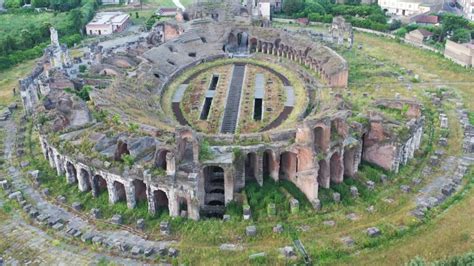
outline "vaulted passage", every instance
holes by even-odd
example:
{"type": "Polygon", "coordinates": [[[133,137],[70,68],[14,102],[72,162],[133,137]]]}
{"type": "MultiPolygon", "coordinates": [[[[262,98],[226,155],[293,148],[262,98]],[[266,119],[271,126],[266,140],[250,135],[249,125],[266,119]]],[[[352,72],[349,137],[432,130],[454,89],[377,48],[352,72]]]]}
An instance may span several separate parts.
{"type": "Polygon", "coordinates": [[[135,190],[135,198],[137,202],[142,201],[146,201],[147,199],[146,191],[146,187],[145,183],[141,180],[135,179],[133,182],[133,183],[135,190]]]}
{"type": "Polygon", "coordinates": [[[160,190],[155,190],[153,193],[153,195],[155,203],[155,209],[157,213],[162,212],[169,212],[169,202],[168,197],[164,191],[160,190]]]}
{"type": "Polygon", "coordinates": [[[252,152],[247,154],[245,162],[245,173],[246,183],[253,180],[254,181],[256,181],[257,175],[257,157],[256,153],[252,152]]]}
{"type": "Polygon", "coordinates": [[[322,127],[317,127],[313,130],[314,140],[314,147],[316,151],[319,151],[323,149],[324,141],[323,137],[324,131],[322,127]]]}
{"type": "Polygon", "coordinates": [[[203,214],[208,217],[220,217],[224,214],[225,208],[225,201],[224,194],[225,196],[224,181],[224,171],[221,167],[213,166],[208,166],[203,169],[204,177],[205,201],[205,205],[203,209],[203,214]]]}
{"type": "Polygon", "coordinates": [[[344,164],[344,175],[350,177],[354,177],[356,171],[355,167],[355,159],[356,147],[351,147],[353,148],[346,148],[344,152],[344,160],[343,158],[344,164]]]}
{"type": "Polygon", "coordinates": [[[329,178],[330,176],[328,164],[326,161],[327,160],[320,160],[319,162],[318,179],[317,177],[318,181],[319,187],[328,188],[329,188],[330,182],[329,178]]]}
{"type": "Polygon", "coordinates": [[[188,215],[188,206],[186,198],[182,197],[178,197],[178,201],[179,215],[182,216],[187,217],[188,215]]]}
{"type": "Polygon", "coordinates": [[[93,182],[92,182],[95,189],[96,196],[98,196],[104,192],[107,192],[107,183],[105,179],[100,175],[95,175],[93,178],[93,182]]]}
{"type": "Polygon", "coordinates": [[[166,157],[169,152],[168,150],[162,150],[158,152],[156,159],[155,166],[163,170],[167,170],[167,162],[166,157]]]}
{"type": "Polygon", "coordinates": [[[115,181],[114,181],[113,185],[115,190],[115,192],[117,196],[117,201],[126,201],[126,193],[124,185],[122,183],[115,181]]]}
{"type": "Polygon", "coordinates": [[[263,155],[263,161],[262,159],[263,169],[263,173],[264,177],[269,177],[276,178],[276,176],[272,176],[279,172],[276,171],[278,170],[277,167],[276,159],[273,151],[271,150],[266,150],[263,155]]]}
{"type": "Polygon", "coordinates": [[[117,161],[122,161],[122,156],[128,154],[130,154],[127,143],[120,141],[119,141],[117,145],[117,148],[114,155],[114,160],[117,161]]]}
{"type": "Polygon", "coordinates": [[[281,179],[291,179],[295,177],[296,177],[296,173],[298,172],[298,159],[296,154],[291,152],[285,152],[281,154],[280,163],[280,171],[279,175],[281,179]]]}
{"type": "Polygon", "coordinates": [[[72,163],[68,162],[67,161],[66,168],[69,178],[70,183],[74,183],[77,182],[77,174],[76,169],[72,163]]]}

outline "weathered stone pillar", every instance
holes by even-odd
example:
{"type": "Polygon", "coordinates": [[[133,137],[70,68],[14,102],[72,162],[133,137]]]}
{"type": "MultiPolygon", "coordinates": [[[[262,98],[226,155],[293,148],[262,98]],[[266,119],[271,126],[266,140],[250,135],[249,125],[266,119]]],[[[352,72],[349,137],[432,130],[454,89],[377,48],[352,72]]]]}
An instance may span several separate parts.
{"type": "Polygon", "coordinates": [[[155,215],[156,213],[156,203],[153,192],[150,186],[147,185],[146,188],[146,192],[148,204],[148,211],[151,215],[155,215]]]}
{"type": "Polygon", "coordinates": [[[56,166],[54,155],[52,150],[50,147],[48,155],[49,156],[48,160],[51,168],[55,168],[56,166]]]}
{"type": "Polygon", "coordinates": [[[174,191],[175,190],[172,190],[168,191],[168,205],[169,213],[171,217],[177,217],[180,215],[179,212],[179,204],[178,197],[174,191]]]}
{"type": "Polygon", "coordinates": [[[131,209],[135,208],[136,204],[135,189],[135,184],[134,186],[133,182],[125,182],[124,184],[126,197],[127,205],[128,208],[131,209]]]}
{"type": "Polygon", "coordinates": [[[168,176],[174,176],[175,174],[176,169],[175,162],[175,158],[174,153],[170,152],[169,151],[166,155],[166,172],[168,176]]]}
{"type": "Polygon", "coordinates": [[[256,156],[257,156],[256,160],[257,160],[255,167],[255,175],[256,179],[260,186],[264,185],[263,184],[263,156],[257,153],[256,156]]]}
{"type": "Polygon", "coordinates": [[[119,199],[118,194],[113,184],[115,182],[112,180],[107,180],[107,186],[109,199],[109,203],[111,204],[115,204],[119,199]]]}
{"type": "Polygon", "coordinates": [[[87,178],[88,180],[90,175],[89,171],[83,168],[82,169],[78,167],[76,168],[79,169],[78,183],[78,187],[81,192],[84,192],[89,191],[90,188],[89,187],[87,182],[87,178]]]}
{"type": "Polygon", "coordinates": [[[58,176],[60,176],[64,175],[64,163],[62,163],[63,160],[61,159],[59,154],[55,156],[56,158],[56,162],[55,160],[56,166],[56,168],[58,176]]]}
{"type": "Polygon", "coordinates": [[[91,172],[91,189],[92,195],[94,198],[98,197],[99,193],[99,187],[98,180],[96,180],[95,176],[91,172]]]}
{"type": "Polygon", "coordinates": [[[225,168],[227,169],[224,169],[224,188],[225,196],[224,194],[225,204],[226,204],[233,200],[234,182],[233,174],[233,170],[229,168],[225,168]]]}
{"type": "Polygon", "coordinates": [[[199,203],[197,199],[198,198],[190,198],[187,203],[188,205],[188,218],[192,219],[193,220],[198,220],[200,219],[199,210],[199,203]]]}

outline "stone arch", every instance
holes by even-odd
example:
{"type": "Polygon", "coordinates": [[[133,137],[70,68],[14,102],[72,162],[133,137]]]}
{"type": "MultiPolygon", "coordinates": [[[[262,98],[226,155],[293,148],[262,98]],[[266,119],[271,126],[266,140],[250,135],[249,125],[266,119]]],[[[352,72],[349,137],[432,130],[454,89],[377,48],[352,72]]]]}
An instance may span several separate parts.
{"type": "Polygon", "coordinates": [[[248,36],[249,36],[247,32],[239,32],[237,35],[237,45],[240,47],[247,47],[248,45],[248,36]]]}
{"type": "Polygon", "coordinates": [[[279,47],[281,40],[280,38],[277,38],[274,43],[275,47],[275,48],[279,48],[279,47]]]}
{"type": "Polygon", "coordinates": [[[330,160],[330,181],[337,184],[342,182],[343,180],[343,167],[342,160],[341,156],[339,152],[334,152],[331,157],[330,160]]]}
{"type": "Polygon", "coordinates": [[[280,169],[279,173],[280,179],[288,179],[290,180],[296,177],[296,173],[298,172],[298,161],[297,154],[292,152],[287,151],[287,152],[282,153],[280,157],[280,169]]]}
{"type": "Polygon", "coordinates": [[[75,167],[72,163],[68,161],[66,164],[66,167],[67,175],[69,183],[73,183],[77,182],[77,172],[75,167]]]}
{"type": "Polygon", "coordinates": [[[117,195],[116,202],[121,201],[126,201],[126,193],[125,186],[121,183],[117,181],[114,181],[113,183],[113,187],[115,191],[116,197],[117,195]]]}
{"type": "Polygon", "coordinates": [[[91,190],[90,175],[89,171],[83,168],[80,169],[79,180],[78,178],[79,189],[83,192],[85,192],[91,190]]]}
{"type": "Polygon", "coordinates": [[[104,192],[108,192],[107,189],[107,182],[101,175],[95,174],[97,175],[94,175],[92,180],[93,180],[92,184],[94,188],[95,194],[95,196],[98,196],[104,192]]]}
{"type": "Polygon", "coordinates": [[[251,152],[247,154],[245,160],[245,181],[247,182],[253,180],[257,181],[257,168],[258,160],[257,155],[255,152],[251,152]]]}
{"type": "Polygon", "coordinates": [[[325,188],[329,188],[330,184],[330,174],[328,164],[326,160],[324,159],[323,159],[318,162],[319,166],[318,173],[318,178],[317,178],[319,186],[325,188]]]}
{"type": "Polygon", "coordinates": [[[346,147],[344,150],[343,160],[344,170],[344,175],[350,177],[354,177],[354,176],[356,172],[355,158],[357,147],[353,146],[355,147],[346,147]]]}
{"type": "Polygon", "coordinates": [[[134,191],[135,197],[136,202],[142,201],[146,201],[147,200],[147,196],[146,192],[147,188],[146,185],[143,180],[136,179],[132,181],[132,183],[134,187],[134,191]]]}
{"type": "Polygon", "coordinates": [[[127,143],[120,140],[119,140],[117,144],[117,147],[114,156],[114,160],[117,161],[122,161],[122,156],[126,154],[130,154],[127,143]]]}
{"type": "Polygon", "coordinates": [[[324,128],[320,126],[316,126],[313,131],[314,143],[314,147],[316,151],[320,151],[324,150],[324,128]]]}
{"type": "Polygon", "coordinates": [[[157,152],[157,154],[155,162],[155,166],[164,170],[167,170],[168,167],[167,166],[166,156],[170,151],[166,149],[162,149],[157,152]]]}
{"type": "Polygon", "coordinates": [[[165,191],[159,189],[153,191],[153,195],[155,204],[155,211],[162,211],[169,212],[169,200],[167,195],[165,191]]]}
{"type": "Polygon", "coordinates": [[[304,56],[307,56],[308,54],[311,50],[311,48],[309,47],[307,47],[304,52],[304,56]]]}
{"type": "Polygon", "coordinates": [[[262,164],[263,172],[263,176],[266,177],[270,177],[275,180],[278,180],[278,173],[279,169],[278,168],[278,164],[275,153],[271,150],[264,150],[262,164]]]}
{"type": "Polygon", "coordinates": [[[227,46],[230,47],[237,47],[238,45],[238,41],[237,37],[234,33],[230,33],[227,40],[227,46]]]}

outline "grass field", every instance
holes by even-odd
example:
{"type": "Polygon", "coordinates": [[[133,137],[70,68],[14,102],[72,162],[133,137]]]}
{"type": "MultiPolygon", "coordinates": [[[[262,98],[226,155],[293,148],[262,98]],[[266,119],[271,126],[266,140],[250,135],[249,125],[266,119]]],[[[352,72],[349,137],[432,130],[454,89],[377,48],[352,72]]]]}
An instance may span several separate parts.
{"type": "Polygon", "coordinates": [[[18,94],[19,88],[18,79],[19,79],[27,75],[31,71],[35,64],[35,60],[31,60],[23,63],[11,69],[4,71],[0,71],[0,106],[5,106],[12,102],[13,98],[13,88],[16,88],[18,94]]]}

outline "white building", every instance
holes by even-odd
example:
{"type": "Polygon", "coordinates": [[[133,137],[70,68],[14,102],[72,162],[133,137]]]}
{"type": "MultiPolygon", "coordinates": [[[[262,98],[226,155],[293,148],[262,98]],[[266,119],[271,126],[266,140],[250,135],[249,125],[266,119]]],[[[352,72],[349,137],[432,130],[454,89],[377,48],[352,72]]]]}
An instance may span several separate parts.
{"type": "Polygon", "coordinates": [[[472,21],[474,21],[474,0],[459,0],[457,1],[461,7],[463,11],[464,16],[468,19],[472,21]]]}
{"type": "Polygon", "coordinates": [[[129,14],[121,12],[100,12],[96,14],[93,20],[86,25],[86,31],[88,35],[108,35],[116,32],[120,32],[124,30],[128,25],[130,20],[129,18],[129,14]]]}
{"type": "Polygon", "coordinates": [[[269,0],[260,0],[258,4],[258,9],[261,17],[265,19],[270,20],[271,12],[271,4],[269,0]]]}
{"type": "Polygon", "coordinates": [[[379,0],[378,5],[390,15],[407,16],[411,16],[415,15],[429,12],[431,10],[430,5],[421,0],[379,0]]]}

